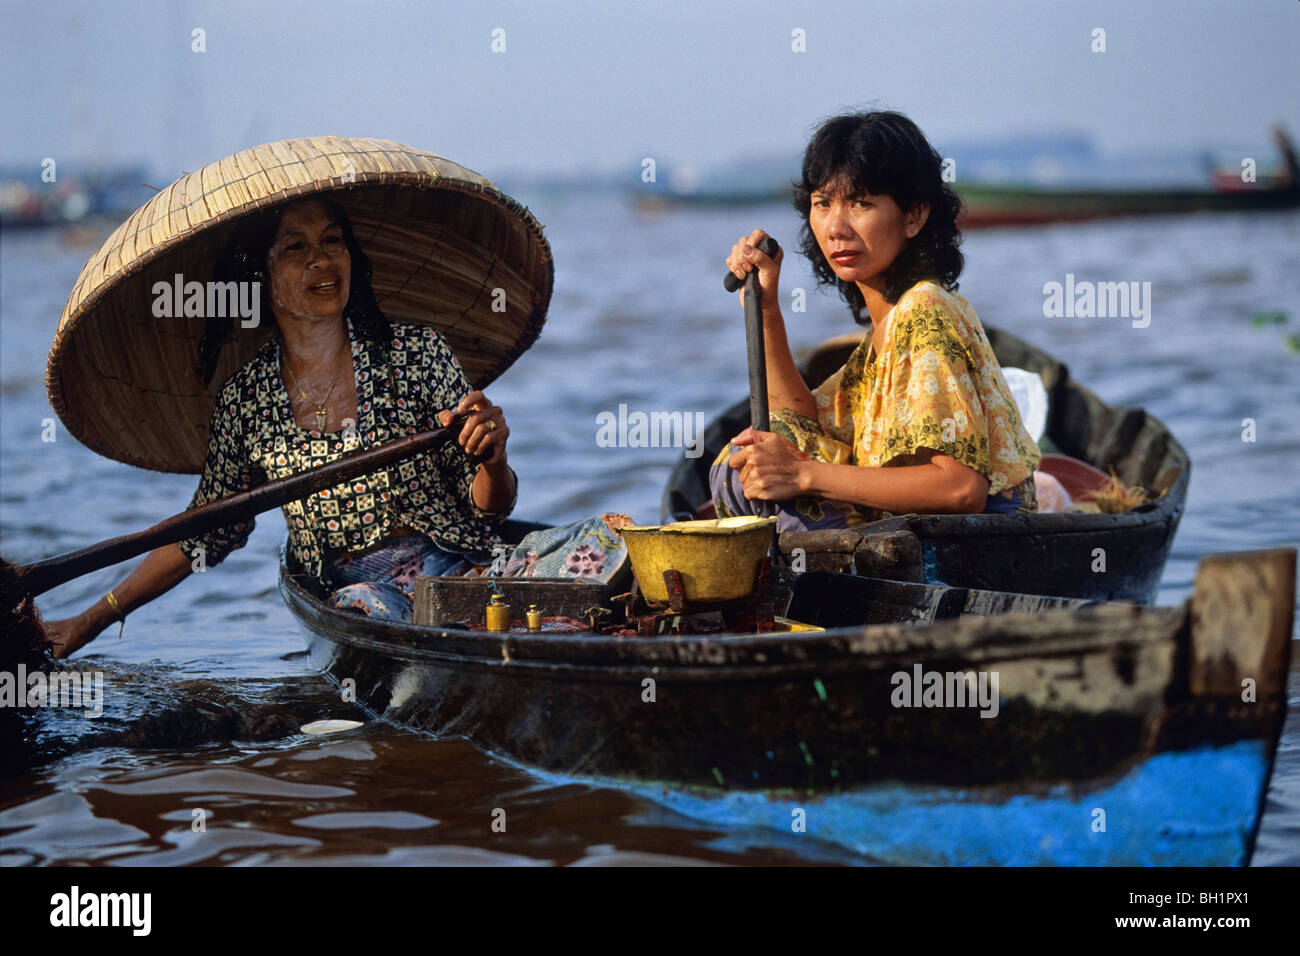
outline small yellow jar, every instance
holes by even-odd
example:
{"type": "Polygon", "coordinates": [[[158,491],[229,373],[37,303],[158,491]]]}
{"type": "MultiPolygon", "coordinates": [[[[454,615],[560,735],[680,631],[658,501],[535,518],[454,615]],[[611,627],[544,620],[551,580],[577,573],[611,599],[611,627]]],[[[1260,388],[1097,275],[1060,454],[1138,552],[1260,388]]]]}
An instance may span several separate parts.
{"type": "Polygon", "coordinates": [[[507,632],[510,627],[510,607],[505,602],[504,595],[498,592],[493,594],[485,610],[486,627],[489,631],[498,632],[507,632]]]}
{"type": "Polygon", "coordinates": [[[526,614],[526,619],[529,632],[540,632],[542,625],[542,614],[536,604],[531,604],[528,608],[526,614]]]}

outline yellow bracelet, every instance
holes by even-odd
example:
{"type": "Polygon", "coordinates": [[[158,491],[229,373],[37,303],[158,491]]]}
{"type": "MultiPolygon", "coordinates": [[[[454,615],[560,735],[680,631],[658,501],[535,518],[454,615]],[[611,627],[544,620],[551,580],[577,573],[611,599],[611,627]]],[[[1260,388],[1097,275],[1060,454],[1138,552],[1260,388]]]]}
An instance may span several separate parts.
{"type": "Polygon", "coordinates": [[[111,608],[117,616],[120,622],[119,633],[119,638],[121,638],[123,630],[126,615],[122,610],[119,603],[112,590],[110,590],[105,597],[111,608]]]}

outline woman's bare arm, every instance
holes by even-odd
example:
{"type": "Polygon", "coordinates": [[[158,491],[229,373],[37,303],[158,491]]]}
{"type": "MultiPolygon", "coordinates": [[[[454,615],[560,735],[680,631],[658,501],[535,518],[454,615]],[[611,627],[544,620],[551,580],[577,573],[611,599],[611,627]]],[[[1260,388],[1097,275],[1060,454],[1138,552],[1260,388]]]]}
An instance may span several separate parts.
{"type": "Polygon", "coordinates": [[[986,506],[989,482],[983,475],[950,457],[927,449],[909,458],[921,462],[884,468],[850,465],[837,465],[814,461],[804,462],[804,493],[864,505],[898,514],[981,513],[986,506]]]}
{"type": "Polygon", "coordinates": [[[982,474],[948,456],[925,447],[887,467],[831,464],[810,459],[779,435],[747,429],[730,441],[741,446],[728,463],[739,472],[745,498],[784,501],[804,494],[824,497],[897,513],[980,513],[986,506],[989,482],[982,474]]]}
{"type": "MultiPolygon", "coordinates": [[[[169,590],[192,573],[191,559],[175,544],[168,544],[151,551],[132,573],[112,590],[123,615],[142,606],[169,590]]],[[[44,623],[48,644],[55,658],[65,658],[87,644],[119,617],[105,596],[77,617],[44,623]]]]}
{"type": "Polygon", "coordinates": [[[472,484],[472,493],[475,504],[482,510],[490,514],[498,513],[504,510],[514,498],[515,491],[513,474],[504,459],[497,463],[486,463],[481,466],[472,484]]]}
{"type": "Polygon", "coordinates": [[[763,305],[768,401],[769,409],[790,409],[814,420],[817,416],[816,403],[812,393],[802,378],[792,354],[779,304],[774,301],[763,305]]]}

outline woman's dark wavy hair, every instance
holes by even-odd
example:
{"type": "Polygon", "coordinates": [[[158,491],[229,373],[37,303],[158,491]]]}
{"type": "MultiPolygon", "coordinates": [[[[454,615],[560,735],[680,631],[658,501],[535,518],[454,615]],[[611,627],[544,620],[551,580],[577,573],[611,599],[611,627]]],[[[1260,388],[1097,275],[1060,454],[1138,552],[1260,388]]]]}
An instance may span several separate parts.
{"type": "MultiPolygon", "coordinates": [[[[259,282],[261,315],[274,317],[271,305],[267,256],[277,234],[284,211],[294,203],[290,202],[277,205],[253,214],[242,220],[218,256],[214,279],[220,282],[259,282]]],[[[346,212],[338,204],[317,195],[309,199],[323,204],[340,230],[351,259],[349,297],[343,313],[360,336],[378,347],[386,359],[392,336],[391,325],[379,307],[372,286],[373,272],[372,265],[357,240],[346,212]]],[[[208,317],[198,348],[197,371],[205,385],[211,381],[223,346],[235,319],[227,317],[208,317]]]]}
{"type": "Polygon", "coordinates": [[[913,121],[896,111],[845,113],[823,122],[809,142],[803,159],[801,179],[794,183],[794,205],[803,220],[799,248],[811,263],[819,285],[833,285],[851,308],[858,324],[869,324],[863,296],[855,283],[839,281],[821,250],[809,222],[812,193],[830,187],[846,185],[850,193],[888,194],[905,213],[919,203],[929,203],[930,211],[924,226],[906,245],[884,275],[885,297],[893,303],[918,281],[931,278],[949,290],[956,290],[965,259],[959,249],[961,235],[956,223],[962,202],[942,177],[942,160],[913,121]]]}

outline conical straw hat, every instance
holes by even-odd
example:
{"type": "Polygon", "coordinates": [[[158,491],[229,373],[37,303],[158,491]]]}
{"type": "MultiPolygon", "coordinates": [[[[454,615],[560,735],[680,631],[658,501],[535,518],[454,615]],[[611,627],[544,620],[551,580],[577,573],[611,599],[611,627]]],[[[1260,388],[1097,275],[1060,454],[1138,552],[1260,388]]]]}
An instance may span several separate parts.
{"type": "Polygon", "coordinates": [[[228,376],[249,360],[276,327],[272,316],[261,316],[260,327],[245,329],[235,320],[210,384],[204,386],[196,369],[196,355],[205,320],[201,317],[154,317],[154,284],[212,280],[218,256],[241,216],[292,198],[321,194],[344,208],[372,265],[375,298],[390,321],[431,324],[446,336],[473,387],[488,385],[534,342],[543,324],[553,285],[552,253],[534,216],[483,177],[434,154],[390,141],[336,137],[283,140],[245,150],[181,177],[134,212],[86,263],[62,314],[47,364],[46,385],[51,404],[70,432],[90,448],[119,461],[161,471],[197,473],[203,469],[213,399],[228,376]]]}

